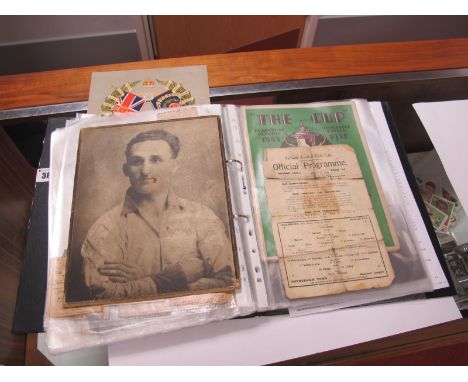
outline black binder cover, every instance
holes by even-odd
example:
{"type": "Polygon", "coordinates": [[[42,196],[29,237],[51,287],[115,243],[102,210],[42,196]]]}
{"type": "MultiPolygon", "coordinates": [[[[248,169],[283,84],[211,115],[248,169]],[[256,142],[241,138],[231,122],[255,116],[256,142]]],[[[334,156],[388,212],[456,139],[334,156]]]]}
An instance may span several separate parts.
{"type": "Polygon", "coordinates": [[[402,146],[399,134],[388,103],[382,101],[382,106],[394,143],[396,149],[401,163],[413,195],[414,197],[435,251],[449,285],[448,287],[435,290],[432,292],[426,293],[426,298],[433,298],[457,295],[441,248],[426,209],[410,164],[405,152],[402,146]]]}
{"type": "MultiPolygon", "coordinates": [[[[44,332],[43,320],[45,304],[47,281],[48,247],[48,198],[49,182],[38,182],[36,185],[35,194],[33,199],[26,245],[24,255],[19,287],[17,297],[15,312],[12,330],[15,333],[21,334],[33,332],[44,332]]],[[[39,168],[48,168],[50,161],[50,137],[52,132],[57,128],[65,126],[66,118],[55,118],[49,120],[44,140],[42,153],[39,164],[39,168]]]]}

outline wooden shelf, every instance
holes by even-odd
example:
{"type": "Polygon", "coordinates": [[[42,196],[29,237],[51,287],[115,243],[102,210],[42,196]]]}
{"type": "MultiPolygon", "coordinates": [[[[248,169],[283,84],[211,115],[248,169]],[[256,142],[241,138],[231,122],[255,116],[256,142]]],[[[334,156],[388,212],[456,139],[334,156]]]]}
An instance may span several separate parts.
{"type": "Polygon", "coordinates": [[[468,68],[468,38],[459,39],[338,46],[297,49],[292,49],[177,58],[79,68],[0,77],[0,110],[5,110],[37,106],[86,101],[88,97],[91,73],[95,71],[124,70],[194,65],[207,65],[210,88],[238,85],[262,84],[283,81],[408,72],[468,68]]]}

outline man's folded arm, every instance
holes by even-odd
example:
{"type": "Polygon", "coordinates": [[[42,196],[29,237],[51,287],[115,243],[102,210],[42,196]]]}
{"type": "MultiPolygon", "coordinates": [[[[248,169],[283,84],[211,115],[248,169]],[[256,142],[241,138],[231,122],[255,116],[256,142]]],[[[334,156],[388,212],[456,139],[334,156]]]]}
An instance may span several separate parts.
{"type": "MultiPolygon", "coordinates": [[[[95,246],[93,242],[87,238],[83,245],[81,253],[83,258],[84,272],[84,280],[90,291],[93,298],[98,299],[109,299],[130,297],[134,297],[153,294],[157,293],[157,289],[153,280],[149,277],[143,277],[143,278],[126,282],[117,282],[111,281],[109,276],[103,276],[98,269],[103,266],[105,262],[105,258],[99,248],[95,246]]],[[[117,247],[113,250],[120,250],[117,247]]]]}

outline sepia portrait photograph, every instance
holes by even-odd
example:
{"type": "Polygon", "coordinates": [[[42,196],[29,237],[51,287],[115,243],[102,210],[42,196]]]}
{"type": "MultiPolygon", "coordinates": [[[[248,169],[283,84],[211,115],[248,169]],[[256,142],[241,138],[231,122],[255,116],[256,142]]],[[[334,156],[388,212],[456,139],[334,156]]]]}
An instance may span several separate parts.
{"type": "Polygon", "coordinates": [[[212,116],[166,121],[88,128],[80,130],[65,278],[65,305],[77,306],[147,300],[204,293],[232,291],[239,287],[234,232],[232,227],[229,190],[226,172],[221,129],[218,117],[212,116]]]}

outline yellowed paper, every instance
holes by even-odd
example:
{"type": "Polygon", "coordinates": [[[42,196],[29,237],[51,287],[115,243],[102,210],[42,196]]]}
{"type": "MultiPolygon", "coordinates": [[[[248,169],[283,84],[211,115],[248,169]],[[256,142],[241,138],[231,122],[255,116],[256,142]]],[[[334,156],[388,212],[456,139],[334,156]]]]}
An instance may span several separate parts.
{"type": "Polygon", "coordinates": [[[75,308],[64,307],[64,290],[65,268],[66,259],[65,255],[60,257],[49,259],[48,279],[47,296],[47,305],[46,307],[47,317],[52,318],[66,317],[90,314],[91,313],[102,313],[102,306],[94,306],[75,308]]]}
{"type": "Polygon", "coordinates": [[[319,296],[389,286],[395,277],[377,220],[353,149],[346,145],[329,145],[325,146],[273,149],[265,149],[265,160],[263,166],[266,178],[265,185],[269,207],[272,217],[272,228],[284,286],[287,297],[293,299],[319,296]]]}
{"type": "Polygon", "coordinates": [[[346,247],[319,252],[312,255],[304,255],[288,257],[279,262],[282,276],[284,280],[287,297],[291,299],[327,295],[374,288],[388,287],[394,278],[393,271],[386,255],[386,249],[382,242],[367,242],[355,247],[346,247]]]}
{"type": "MultiPolygon", "coordinates": [[[[192,309],[199,309],[201,305],[227,305],[235,303],[235,299],[234,294],[230,293],[210,293],[212,294],[187,296],[172,298],[151,302],[122,304],[118,306],[118,316],[121,318],[130,318],[161,315],[168,315],[180,306],[186,311],[192,309]]],[[[65,266],[65,257],[52,258],[49,262],[49,281],[46,311],[48,318],[59,318],[86,315],[92,313],[104,313],[103,318],[109,315],[109,309],[114,307],[103,306],[99,305],[75,308],[63,307],[64,295],[63,291],[65,274],[64,270],[65,266]]]]}
{"type": "MultiPolygon", "coordinates": [[[[235,295],[231,293],[212,293],[204,295],[197,295],[177,297],[168,299],[142,303],[134,303],[119,305],[118,308],[118,316],[121,318],[131,318],[153,316],[159,316],[170,315],[175,310],[179,308],[183,309],[185,311],[189,311],[193,309],[200,309],[200,306],[206,305],[211,307],[215,305],[218,306],[231,304],[235,303],[235,295]]],[[[108,309],[106,306],[104,310],[108,309]]]]}
{"type": "Polygon", "coordinates": [[[318,179],[322,178],[333,179],[362,179],[363,177],[357,158],[352,147],[344,144],[314,146],[312,151],[310,147],[278,148],[270,148],[265,150],[263,165],[265,178],[282,179],[318,179]]]}
{"type": "Polygon", "coordinates": [[[347,214],[337,213],[328,213],[309,218],[305,217],[301,218],[291,217],[278,217],[272,219],[273,231],[276,243],[281,244],[277,248],[278,257],[287,257],[311,254],[312,255],[317,252],[350,246],[357,246],[365,242],[375,242],[383,240],[380,230],[376,230],[377,222],[372,210],[362,210],[347,214]]]}
{"type": "Polygon", "coordinates": [[[340,179],[334,180],[322,179],[310,180],[306,179],[302,180],[293,180],[265,179],[265,186],[268,200],[276,201],[270,205],[270,213],[274,216],[281,216],[312,215],[322,211],[350,211],[368,209],[372,208],[371,202],[369,198],[365,198],[361,197],[368,192],[363,179],[340,179]]]}

